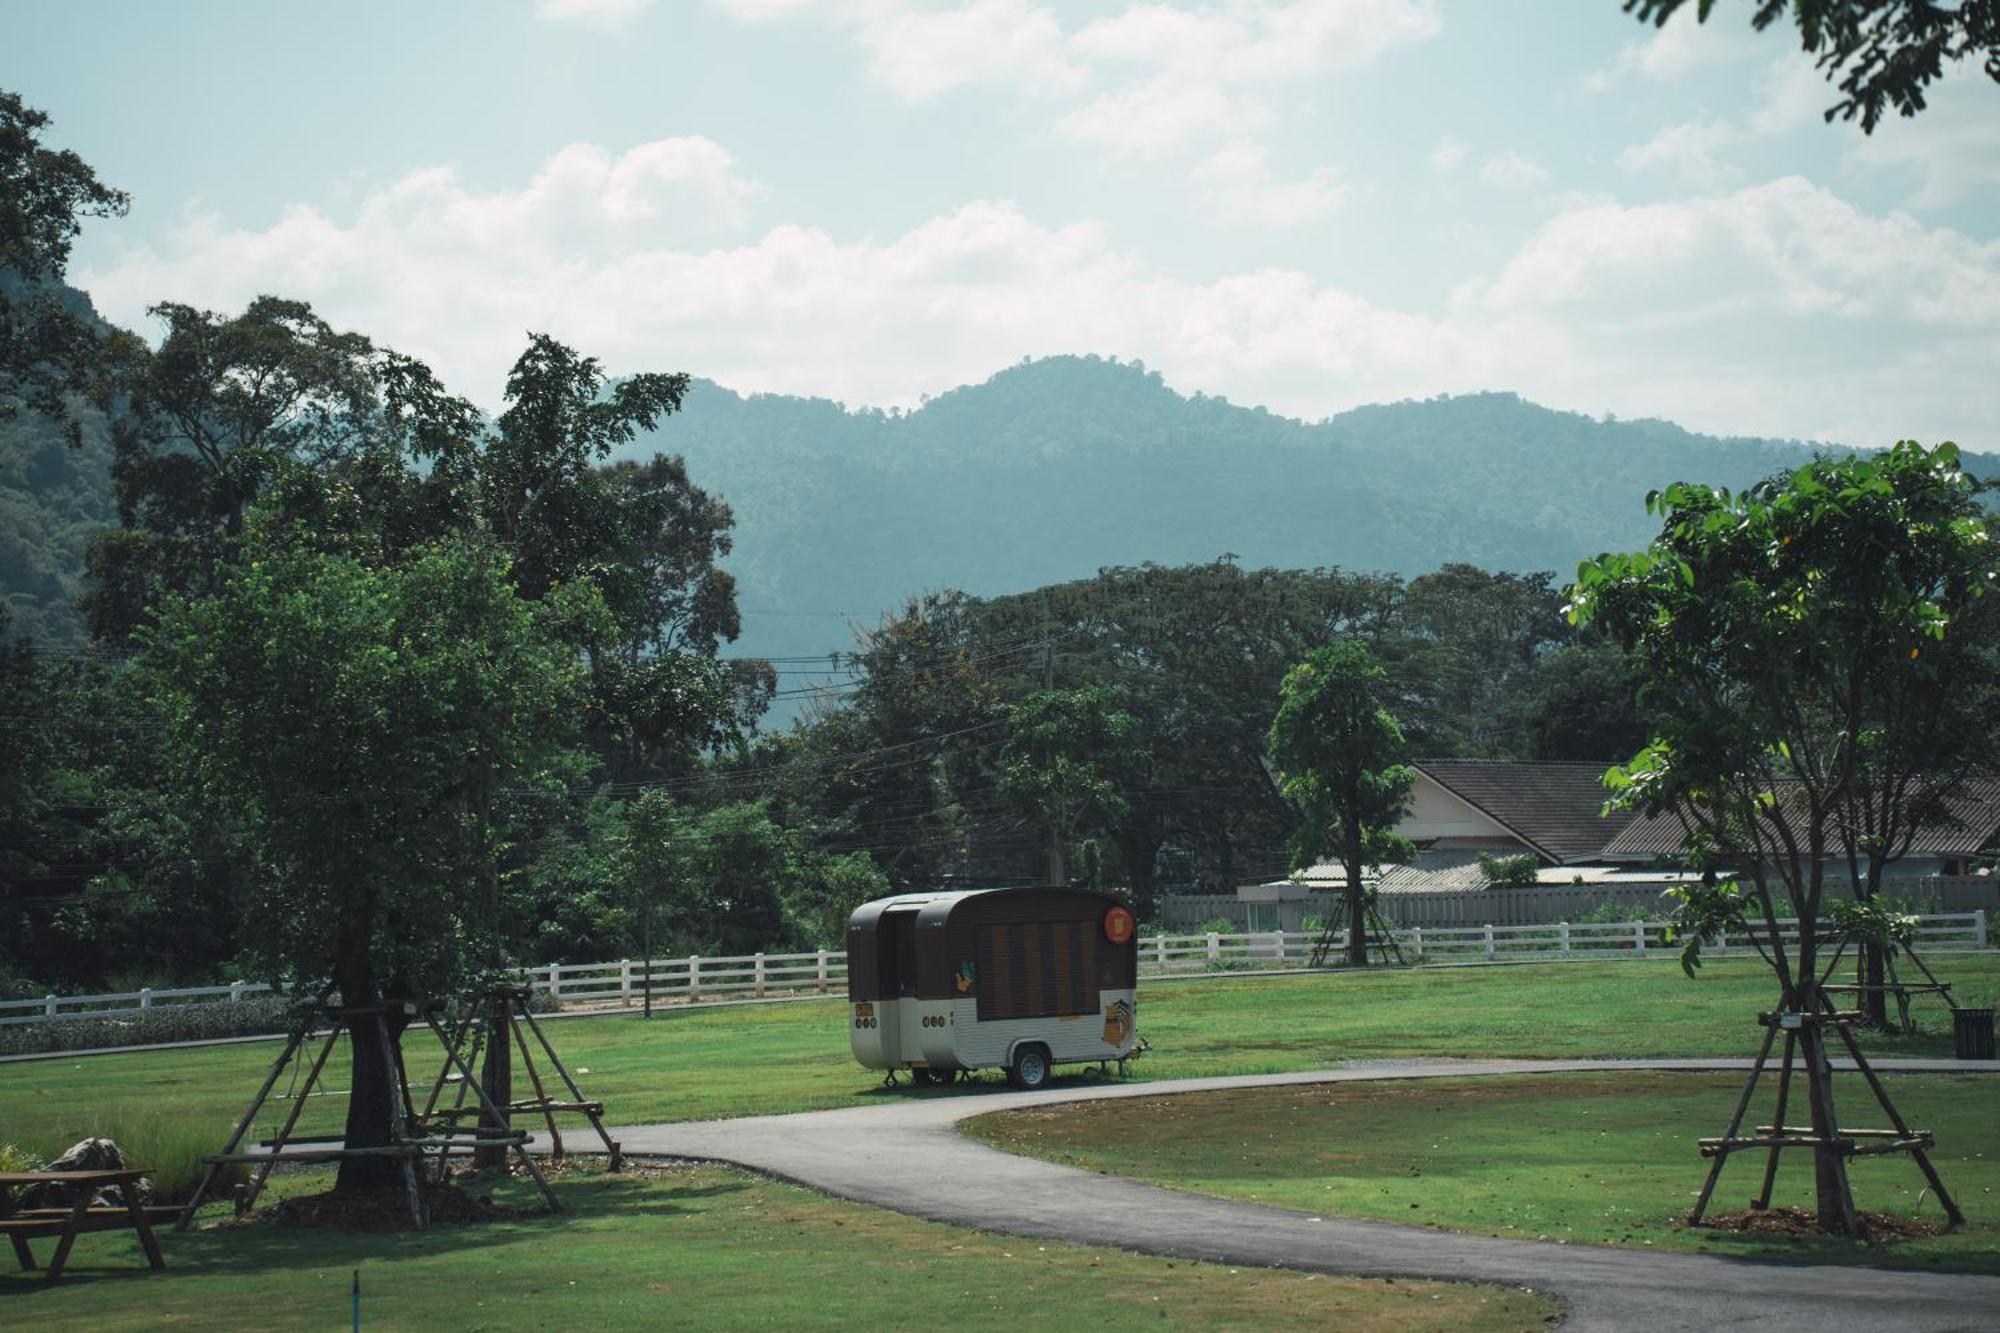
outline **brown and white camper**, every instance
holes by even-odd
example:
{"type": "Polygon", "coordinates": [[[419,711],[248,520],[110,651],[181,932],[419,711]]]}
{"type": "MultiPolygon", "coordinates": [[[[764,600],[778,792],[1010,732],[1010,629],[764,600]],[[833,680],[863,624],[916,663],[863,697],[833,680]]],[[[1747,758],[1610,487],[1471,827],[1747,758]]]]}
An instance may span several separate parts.
{"type": "Polygon", "coordinates": [[[871,1069],[910,1069],[921,1082],[948,1083],[959,1070],[1003,1067],[1016,1087],[1041,1087],[1054,1065],[1127,1059],[1137,1044],[1137,934],[1130,911],[1106,894],[1070,889],[1017,888],[905,894],[864,904],[850,918],[847,941],[851,1048],[858,1062],[871,1069]]]}

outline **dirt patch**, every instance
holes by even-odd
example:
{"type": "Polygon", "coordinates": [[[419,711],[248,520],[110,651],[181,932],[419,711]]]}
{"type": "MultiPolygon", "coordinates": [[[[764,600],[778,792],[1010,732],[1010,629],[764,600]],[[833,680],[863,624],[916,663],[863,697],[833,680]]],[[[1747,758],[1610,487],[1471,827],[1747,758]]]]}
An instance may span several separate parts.
{"type": "MultiPolygon", "coordinates": [[[[1707,1216],[1701,1227],[1744,1234],[1821,1238],[1829,1234],[1820,1230],[1813,1214],[1796,1207],[1780,1207],[1764,1210],[1747,1210],[1707,1216]]],[[[1939,1224],[1881,1213],[1861,1212],[1856,1215],[1865,1241],[1872,1244],[1914,1240],[1942,1234],[1944,1228],[1939,1224]]]]}
{"type": "MultiPolygon", "coordinates": [[[[329,1192],[286,1199],[271,1207],[254,1211],[237,1224],[379,1232],[413,1230],[406,1197],[399,1190],[356,1197],[342,1196],[329,1192]]],[[[454,1183],[442,1185],[427,1184],[421,1192],[431,1225],[478,1223],[512,1219],[538,1212],[496,1204],[487,1196],[473,1193],[454,1183]]]]}

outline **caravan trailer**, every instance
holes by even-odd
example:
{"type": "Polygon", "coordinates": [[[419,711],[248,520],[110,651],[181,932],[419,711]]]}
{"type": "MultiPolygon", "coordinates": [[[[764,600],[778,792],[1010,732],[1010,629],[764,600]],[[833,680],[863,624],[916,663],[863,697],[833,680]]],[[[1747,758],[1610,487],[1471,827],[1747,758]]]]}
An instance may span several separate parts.
{"type": "Polygon", "coordinates": [[[1106,894],[1069,889],[1016,888],[907,894],[866,903],[850,917],[847,946],[851,1049],[863,1067],[888,1071],[909,1068],[918,1082],[949,1083],[960,1070],[1003,1067],[1016,1087],[1040,1087],[1056,1064],[1127,1059],[1137,1044],[1137,933],[1131,911],[1106,894]]]}

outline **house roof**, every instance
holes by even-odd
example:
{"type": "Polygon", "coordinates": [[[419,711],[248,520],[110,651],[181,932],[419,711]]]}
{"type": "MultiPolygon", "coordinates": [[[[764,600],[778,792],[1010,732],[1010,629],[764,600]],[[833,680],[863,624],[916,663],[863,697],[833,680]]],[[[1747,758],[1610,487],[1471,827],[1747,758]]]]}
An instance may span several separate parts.
{"type": "Polygon", "coordinates": [[[1633,820],[1628,813],[1606,817],[1601,810],[1607,794],[1601,782],[1607,764],[1588,762],[1523,762],[1453,759],[1416,761],[1413,766],[1455,795],[1495,820],[1548,860],[1559,864],[1598,859],[1606,845],[1633,820]]]}
{"type": "MultiPolygon", "coordinates": [[[[1987,850],[2000,840],[2000,777],[1969,780],[1962,796],[1948,803],[1954,821],[1918,829],[1905,856],[1932,857],[1968,856],[1987,850]]],[[[1680,853],[1688,831],[1678,814],[1667,813],[1657,816],[1631,819],[1602,849],[1604,860],[1627,862],[1648,862],[1680,853]]]]}

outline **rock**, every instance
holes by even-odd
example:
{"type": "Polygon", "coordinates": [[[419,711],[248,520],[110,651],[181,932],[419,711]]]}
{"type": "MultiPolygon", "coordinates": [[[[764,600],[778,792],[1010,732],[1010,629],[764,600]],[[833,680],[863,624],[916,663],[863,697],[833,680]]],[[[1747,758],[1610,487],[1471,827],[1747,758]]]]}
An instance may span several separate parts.
{"type": "MultiPolygon", "coordinates": [[[[50,1171],[87,1171],[124,1169],[128,1164],[115,1141],[107,1138],[95,1137],[80,1141],[43,1168],[50,1171]]],[[[61,1182],[52,1182],[35,1187],[24,1193],[23,1207],[68,1207],[74,1205],[82,1186],[61,1182]]],[[[109,1185],[94,1192],[93,1205],[122,1206],[125,1202],[120,1185],[109,1185]]],[[[142,1177],[135,1183],[141,1205],[151,1201],[151,1182],[142,1177]]]]}

